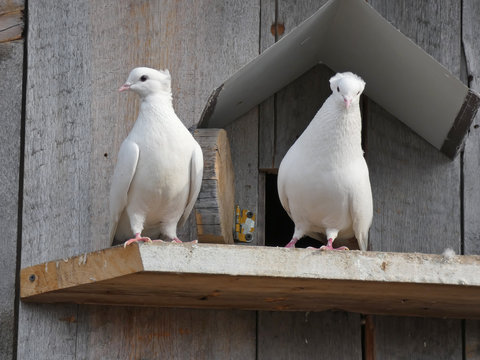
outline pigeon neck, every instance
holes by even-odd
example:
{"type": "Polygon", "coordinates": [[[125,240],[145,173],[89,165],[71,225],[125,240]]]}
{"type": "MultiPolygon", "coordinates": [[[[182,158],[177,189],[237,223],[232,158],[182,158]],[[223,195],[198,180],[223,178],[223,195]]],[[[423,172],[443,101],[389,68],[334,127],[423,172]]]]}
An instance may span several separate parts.
{"type": "Polygon", "coordinates": [[[354,104],[348,109],[334,101],[335,100],[330,97],[319,111],[309,126],[311,130],[304,132],[313,136],[312,140],[316,143],[322,154],[326,154],[336,161],[348,161],[356,159],[359,156],[363,156],[363,150],[361,146],[361,130],[362,126],[361,121],[360,109],[358,104],[354,104]]]}
{"type": "Polygon", "coordinates": [[[167,104],[172,105],[172,96],[171,92],[163,91],[162,92],[158,92],[152,93],[143,97],[142,98],[142,102],[150,103],[154,104],[155,103],[167,104]]]}

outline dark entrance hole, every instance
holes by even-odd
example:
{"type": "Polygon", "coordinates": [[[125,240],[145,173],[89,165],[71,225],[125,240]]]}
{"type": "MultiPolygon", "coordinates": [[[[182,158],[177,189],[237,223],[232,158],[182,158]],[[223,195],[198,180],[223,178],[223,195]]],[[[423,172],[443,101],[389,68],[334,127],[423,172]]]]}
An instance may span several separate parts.
{"type": "MultiPolygon", "coordinates": [[[[282,206],[278,196],[277,185],[277,175],[273,174],[266,174],[266,180],[265,199],[266,203],[265,224],[265,246],[283,247],[291,240],[294,229],[294,224],[282,206]]],[[[305,237],[297,242],[296,247],[301,248],[305,248],[310,246],[318,248],[323,244],[321,242],[309,237],[305,237]]]]}

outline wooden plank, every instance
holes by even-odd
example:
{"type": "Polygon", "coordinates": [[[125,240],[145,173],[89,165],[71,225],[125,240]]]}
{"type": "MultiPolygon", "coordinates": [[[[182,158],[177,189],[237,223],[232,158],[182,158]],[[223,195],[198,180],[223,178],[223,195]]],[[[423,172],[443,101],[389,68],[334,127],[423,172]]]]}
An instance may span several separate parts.
{"type": "MultiPolygon", "coordinates": [[[[480,212],[480,180],[478,175],[480,171],[480,118],[478,114],[474,121],[465,146],[463,158],[463,208],[464,230],[464,254],[480,254],[480,250],[478,245],[480,241],[480,225],[478,219],[478,215],[480,212]]],[[[480,35],[480,28],[479,24],[480,12],[480,2],[472,0],[466,0],[462,2],[463,6],[462,17],[462,38],[466,64],[467,81],[470,88],[478,92],[480,91],[480,47],[477,40],[480,35]]],[[[476,360],[480,359],[480,321],[467,320],[465,323],[465,347],[464,351],[466,360],[476,360]]]]}
{"type": "Polygon", "coordinates": [[[233,243],[234,195],[234,173],[229,144],[226,131],[222,129],[198,129],[194,131],[194,136],[202,148],[204,161],[204,168],[202,185],[201,190],[195,205],[196,221],[199,242],[222,243],[233,243]]]}
{"type": "Polygon", "coordinates": [[[81,306],[83,317],[78,319],[80,332],[77,351],[86,359],[195,359],[205,360],[226,358],[235,360],[255,359],[255,337],[244,334],[255,334],[255,323],[244,321],[245,311],[192,310],[178,309],[132,308],[134,307],[117,308],[98,306],[81,306]],[[120,332],[116,328],[116,323],[111,319],[120,315],[127,324],[120,332]],[[118,343],[119,346],[112,347],[110,343],[118,343]],[[97,338],[102,338],[103,342],[99,344],[97,338]],[[118,341],[115,337],[120,335],[122,339],[118,341]]]}
{"type": "MultiPolygon", "coordinates": [[[[253,108],[252,110],[229,125],[226,128],[231,148],[232,162],[234,167],[235,179],[235,203],[242,208],[257,214],[258,184],[258,108],[253,108]]],[[[259,240],[257,235],[254,231],[251,242],[242,245],[257,245],[259,240]]]]}
{"type": "MultiPolygon", "coordinates": [[[[447,246],[459,254],[461,247],[460,158],[452,162],[375,104],[369,101],[367,115],[367,161],[369,166],[374,200],[374,217],[370,235],[372,250],[389,251],[412,251],[432,253],[442,253],[447,246]]],[[[461,4],[448,1],[429,2],[372,0],[370,4],[403,33],[410,38],[445,66],[456,76],[460,76],[461,54],[460,24],[461,20],[461,4]]],[[[421,359],[461,358],[461,326],[458,320],[404,319],[389,317],[374,317],[376,358],[381,359],[394,357],[399,358],[408,358],[417,353],[421,359]]]]}
{"type": "MultiPolygon", "coordinates": [[[[275,109],[276,95],[273,95],[258,106],[259,112],[259,122],[258,126],[259,146],[258,150],[259,168],[263,171],[267,171],[274,168],[275,136],[275,109]]],[[[281,24],[277,24],[277,3],[275,0],[261,1],[260,36],[260,52],[262,52],[275,43],[283,33],[278,30],[281,24]]]]}
{"type": "Polygon", "coordinates": [[[11,1],[4,0],[0,0],[0,43],[13,41],[21,39],[23,35],[24,21],[24,0],[9,0],[11,1]]]}
{"type": "Polygon", "coordinates": [[[262,312],[262,326],[259,330],[258,359],[277,359],[294,360],[319,358],[324,359],[362,359],[362,353],[360,343],[359,315],[350,313],[330,312],[317,313],[313,312],[294,312],[290,313],[268,312],[262,312]],[[335,354],[329,355],[330,348],[336,348],[335,354]]]}
{"type": "MultiPolygon", "coordinates": [[[[29,58],[26,155],[22,264],[29,265],[53,257],[62,257],[108,247],[108,200],[109,184],[119,147],[132,125],[138,108],[138,99],[132,94],[121,96],[115,91],[125,80],[131,68],[142,65],[158,68],[169,68],[172,75],[173,99],[175,110],[187,127],[197,122],[209,93],[212,89],[258,53],[258,4],[254,1],[218,3],[210,0],[191,2],[150,1],[99,2],[83,0],[74,3],[49,1],[29,3],[29,58]]],[[[108,342],[110,348],[122,348],[123,343],[133,343],[133,337],[146,326],[135,321],[136,317],[155,322],[156,317],[141,316],[143,310],[125,314],[125,308],[117,308],[109,312],[110,333],[97,332],[97,337],[87,337],[85,333],[94,328],[99,315],[91,307],[61,306],[56,307],[21,304],[19,324],[18,358],[56,358],[60,359],[89,358],[86,348],[101,349],[108,342]],[[78,319],[86,319],[87,323],[79,324],[78,319]],[[76,321],[59,321],[72,318],[76,321]]],[[[238,325],[247,341],[241,343],[254,349],[255,312],[244,314],[238,325]]],[[[204,345],[198,343],[192,348],[179,337],[179,358],[204,345]]],[[[214,339],[225,349],[224,356],[229,357],[229,337],[214,339]]],[[[196,238],[196,230],[180,229],[183,239],[196,238]]],[[[207,338],[212,333],[214,324],[208,323],[209,328],[203,328],[207,338]]],[[[185,311],[185,317],[193,327],[196,320],[185,311]]],[[[160,339],[152,339],[156,345],[160,339]]]]}
{"type": "Polygon", "coordinates": [[[102,304],[177,307],[311,311],[338,309],[354,312],[461,318],[465,317],[480,318],[480,280],[477,275],[480,269],[480,256],[454,256],[450,258],[439,255],[363,252],[358,251],[340,252],[323,252],[304,249],[291,250],[283,248],[204,244],[154,243],[111,248],[62,260],[53,261],[21,269],[21,299],[26,302],[72,302],[82,304],[102,304]]]}
{"type": "Polygon", "coordinates": [[[384,354],[388,354],[387,358],[396,359],[462,359],[462,349],[461,322],[457,320],[422,318],[407,318],[389,317],[387,322],[384,317],[377,317],[375,319],[375,340],[377,359],[385,359],[384,354]],[[448,336],[442,334],[444,331],[448,336]],[[393,334],[398,334],[394,338],[393,334]]]}
{"type": "Polygon", "coordinates": [[[0,226],[3,230],[1,239],[0,268],[2,275],[2,281],[0,281],[0,325],[0,353],[7,359],[13,359],[14,348],[15,308],[17,260],[17,231],[19,195],[20,153],[21,135],[22,101],[23,57],[23,40],[8,43],[0,44],[0,71],[2,78],[0,85],[0,111],[3,121],[0,130],[0,185],[0,197],[2,201],[0,208],[0,226]]]}

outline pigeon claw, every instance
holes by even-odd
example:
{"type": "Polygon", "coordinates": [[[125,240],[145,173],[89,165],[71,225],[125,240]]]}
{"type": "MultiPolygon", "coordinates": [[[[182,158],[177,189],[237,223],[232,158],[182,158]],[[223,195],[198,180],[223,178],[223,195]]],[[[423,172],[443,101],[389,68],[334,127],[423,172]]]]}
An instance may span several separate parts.
{"type": "Polygon", "coordinates": [[[146,242],[150,242],[151,244],[152,240],[148,237],[143,237],[139,234],[141,233],[136,233],[134,238],[127,240],[124,244],[124,248],[125,248],[132,243],[140,241],[146,242]]]}
{"type": "Polygon", "coordinates": [[[349,248],[345,246],[342,246],[337,248],[333,248],[333,246],[324,245],[319,248],[319,250],[324,251],[334,251],[349,250],[349,248]]]}
{"type": "Polygon", "coordinates": [[[327,245],[321,246],[319,249],[319,250],[324,251],[334,251],[349,250],[348,247],[344,246],[339,247],[337,248],[333,248],[333,239],[329,237],[327,245]]]}

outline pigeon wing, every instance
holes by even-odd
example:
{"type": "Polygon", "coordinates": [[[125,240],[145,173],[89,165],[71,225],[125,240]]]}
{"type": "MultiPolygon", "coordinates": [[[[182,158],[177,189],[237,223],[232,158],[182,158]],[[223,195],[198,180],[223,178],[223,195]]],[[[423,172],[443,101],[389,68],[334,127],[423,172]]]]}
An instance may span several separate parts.
{"type": "Polygon", "coordinates": [[[139,148],[137,144],[127,139],[122,144],[119,151],[117,162],[112,179],[112,182],[110,192],[110,241],[113,242],[120,217],[127,204],[128,196],[128,192],[136,170],[139,156],[139,148]]]}
{"type": "Polygon", "coordinates": [[[183,226],[191,212],[198,196],[201,186],[203,175],[203,154],[201,149],[197,142],[195,144],[195,148],[192,155],[190,166],[190,180],[189,193],[186,206],[184,211],[178,223],[177,227],[183,226]]]}
{"type": "Polygon", "coordinates": [[[368,170],[365,161],[361,159],[360,165],[362,165],[359,171],[359,176],[356,182],[357,186],[355,190],[350,195],[350,213],[352,220],[352,226],[361,251],[366,251],[368,246],[368,232],[372,222],[373,214],[373,205],[371,187],[369,179],[368,170]]]}

